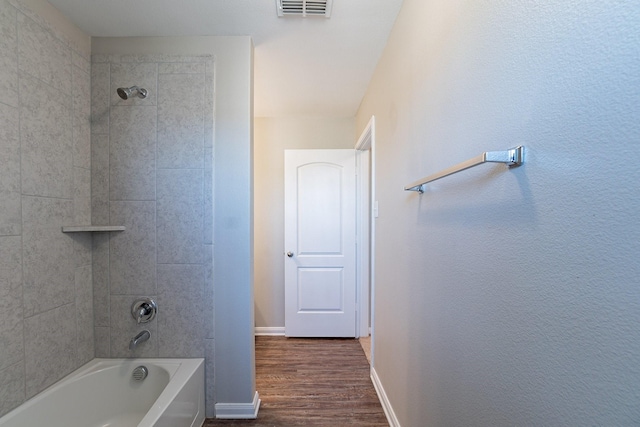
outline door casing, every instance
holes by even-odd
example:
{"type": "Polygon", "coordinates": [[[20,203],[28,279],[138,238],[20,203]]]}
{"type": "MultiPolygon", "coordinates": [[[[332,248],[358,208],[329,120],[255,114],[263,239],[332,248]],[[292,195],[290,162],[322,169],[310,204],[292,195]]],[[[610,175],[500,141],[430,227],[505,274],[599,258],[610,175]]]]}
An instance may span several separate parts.
{"type": "Polygon", "coordinates": [[[375,220],[378,214],[375,186],[376,182],[375,132],[375,116],[372,116],[359,138],[355,146],[357,151],[359,183],[358,187],[357,228],[359,233],[357,250],[358,268],[357,280],[359,293],[358,297],[359,305],[359,312],[357,329],[360,336],[371,336],[371,366],[374,367],[375,324],[374,320],[375,314],[375,220]]]}

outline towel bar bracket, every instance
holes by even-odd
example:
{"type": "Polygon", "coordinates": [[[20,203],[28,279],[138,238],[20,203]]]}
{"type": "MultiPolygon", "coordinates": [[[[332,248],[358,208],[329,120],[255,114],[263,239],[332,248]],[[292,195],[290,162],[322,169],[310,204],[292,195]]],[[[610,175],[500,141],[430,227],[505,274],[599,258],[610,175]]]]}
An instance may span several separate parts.
{"type": "Polygon", "coordinates": [[[483,153],[484,157],[484,162],[491,162],[504,163],[511,167],[521,165],[523,161],[523,148],[524,147],[520,146],[504,151],[487,152],[483,153]]]}

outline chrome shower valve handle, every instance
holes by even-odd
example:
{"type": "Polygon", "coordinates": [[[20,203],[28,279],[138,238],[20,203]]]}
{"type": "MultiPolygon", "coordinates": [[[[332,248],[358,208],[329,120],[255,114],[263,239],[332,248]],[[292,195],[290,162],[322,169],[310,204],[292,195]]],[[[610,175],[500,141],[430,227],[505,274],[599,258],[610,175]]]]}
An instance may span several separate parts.
{"type": "Polygon", "coordinates": [[[146,323],[152,320],[156,316],[157,312],[157,304],[153,299],[149,298],[143,298],[133,303],[131,308],[131,312],[132,316],[138,324],[142,323],[146,323]]]}

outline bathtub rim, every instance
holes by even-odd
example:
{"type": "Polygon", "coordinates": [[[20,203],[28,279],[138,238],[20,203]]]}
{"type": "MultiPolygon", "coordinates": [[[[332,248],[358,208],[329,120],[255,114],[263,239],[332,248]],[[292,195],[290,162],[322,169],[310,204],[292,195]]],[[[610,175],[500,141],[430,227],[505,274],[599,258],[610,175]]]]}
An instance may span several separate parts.
{"type": "MultiPolygon", "coordinates": [[[[191,377],[196,374],[201,365],[204,372],[204,358],[94,358],[35,395],[25,401],[20,405],[0,417],[0,427],[6,422],[17,416],[67,384],[84,376],[99,372],[108,368],[120,366],[125,363],[133,365],[142,364],[156,365],[169,372],[169,382],[162,391],[140,422],[139,426],[151,426],[160,419],[168,405],[173,401],[191,377]]],[[[205,408],[200,408],[203,412],[205,408]]]]}

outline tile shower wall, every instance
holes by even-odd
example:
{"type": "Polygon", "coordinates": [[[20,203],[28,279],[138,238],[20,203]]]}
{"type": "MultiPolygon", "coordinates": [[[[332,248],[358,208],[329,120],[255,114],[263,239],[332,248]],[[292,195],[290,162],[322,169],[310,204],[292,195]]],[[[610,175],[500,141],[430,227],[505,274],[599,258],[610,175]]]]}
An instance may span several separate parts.
{"type": "Polygon", "coordinates": [[[19,1],[0,0],[0,417],[94,357],[94,341],[91,237],[85,233],[63,234],[60,226],[90,223],[90,69],[89,52],[83,52],[48,23],[19,1]]]}
{"type": "MultiPolygon", "coordinates": [[[[94,55],[91,70],[92,92],[91,106],[92,114],[92,217],[94,225],[125,225],[125,232],[95,233],[93,260],[96,357],[206,357],[209,379],[213,363],[212,340],[213,336],[212,230],[213,101],[213,58],[209,56],[190,57],[158,55],[131,56],[127,55],[94,55]],[[131,304],[141,296],[155,298],[159,308],[157,317],[149,323],[137,325],[130,312],[131,304]],[[134,85],[147,89],[149,95],[144,99],[121,100],[115,89],[134,85]],[[131,352],[128,347],[130,339],[143,329],[150,330],[151,339],[131,352]]],[[[207,402],[212,402],[210,381],[207,402]]]]}

